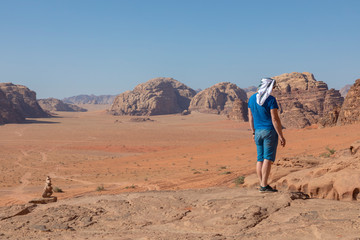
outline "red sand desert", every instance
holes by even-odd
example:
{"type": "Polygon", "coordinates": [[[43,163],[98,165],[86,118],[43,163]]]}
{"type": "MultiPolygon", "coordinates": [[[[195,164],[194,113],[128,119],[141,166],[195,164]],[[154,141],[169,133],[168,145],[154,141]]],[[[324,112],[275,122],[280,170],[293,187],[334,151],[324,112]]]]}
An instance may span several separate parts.
{"type": "MultiPolygon", "coordinates": [[[[218,115],[194,113],[187,116],[175,115],[153,116],[147,121],[133,121],[131,116],[112,116],[101,110],[84,113],[74,113],[58,112],[56,118],[31,119],[25,124],[9,124],[1,126],[1,177],[0,206],[8,206],[8,210],[41,196],[46,177],[50,175],[54,187],[62,189],[64,193],[53,193],[59,199],[58,203],[76,201],[76,199],[94,199],[83,202],[110,201],[111,195],[129,192],[147,192],[151,195],[161,190],[176,190],[174,194],[181,195],[183,191],[214,191],[214,196],[229,196],[230,192],[255,198],[265,199],[257,192],[255,187],[244,188],[235,186],[234,180],[241,175],[254,179],[256,155],[255,145],[252,141],[248,123],[244,123],[228,120],[223,116],[218,115]],[[104,191],[98,191],[103,185],[104,191]],[[211,190],[215,187],[221,190],[211,190]]],[[[360,124],[319,129],[315,127],[304,129],[284,129],[287,145],[284,149],[279,146],[277,159],[289,158],[316,157],[327,152],[327,148],[339,151],[347,148],[360,137],[360,124]]],[[[158,238],[150,234],[154,237],[140,239],[169,239],[169,235],[158,238]]],[[[311,203],[322,205],[328,200],[310,200],[305,201],[323,201],[311,203]]],[[[275,197],[265,196],[269,198],[286,198],[282,193],[275,197]]],[[[288,235],[278,235],[279,239],[287,239],[288,235]]],[[[203,226],[198,229],[207,233],[207,228],[203,226]]],[[[185,234],[175,239],[187,239],[185,234]]],[[[113,238],[116,239],[133,239],[129,234],[127,238],[113,238]]],[[[331,202],[334,206],[338,204],[351,204],[331,202]]],[[[247,238],[257,235],[246,234],[247,238]]],[[[278,200],[283,204],[289,204],[285,201],[278,200]]],[[[180,208],[190,208],[186,204],[180,208]]],[[[46,209],[52,206],[48,203],[46,209]]],[[[139,234],[138,238],[146,236],[139,234]]],[[[228,237],[219,239],[233,239],[228,237]]],[[[230,235],[235,233],[228,231],[230,235]]],[[[87,238],[86,234],[81,236],[87,238]]]]}

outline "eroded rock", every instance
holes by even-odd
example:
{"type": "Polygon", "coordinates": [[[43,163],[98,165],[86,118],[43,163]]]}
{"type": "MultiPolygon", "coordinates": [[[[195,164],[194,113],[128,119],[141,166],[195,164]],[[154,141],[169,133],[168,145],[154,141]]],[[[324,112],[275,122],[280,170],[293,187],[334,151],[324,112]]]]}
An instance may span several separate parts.
{"type": "Polygon", "coordinates": [[[42,108],[43,109],[50,112],[53,111],[58,111],[77,112],[86,112],[87,110],[78,106],[71,104],[65,103],[62,101],[58,99],[53,98],[50,98],[46,99],[42,99],[38,100],[39,104],[42,108]]]}
{"type": "Polygon", "coordinates": [[[344,103],[341,108],[341,110],[339,114],[339,118],[338,123],[340,125],[352,124],[360,122],[360,79],[357,79],[354,84],[349,90],[346,96],[344,103]]]}
{"type": "Polygon", "coordinates": [[[293,72],[295,73],[286,73],[272,78],[276,80],[277,89],[274,89],[273,94],[276,98],[278,102],[280,115],[282,123],[285,128],[303,128],[318,123],[324,126],[331,126],[336,124],[343,101],[339,91],[332,89],[328,90],[327,84],[321,81],[317,81],[312,74],[307,72],[301,73],[293,72]]]}
{"type": "Polygon", "coordinates": [[[243,103],[247,103],[247,96],[245,91],[234,84],[229,82],[222,82],[215,85],[200,92],[191,100],[189,109],[192,111],[195,111],[203,113],[224,114],[225,115],[230,113],[233,109],[235,100],[240,99],[243,103]]]}
{"type": "Polygon", "coordinates": [[[172,78],[156,78],[144,83],[140,84],[135,87],[133,91],[127,91],[117,96],[111,108],[110,113],[114,115],[158,115],[180,113],[183,111],[188,109],[191,99],[195,96],[196,92],[192,89],[172,78]]]}

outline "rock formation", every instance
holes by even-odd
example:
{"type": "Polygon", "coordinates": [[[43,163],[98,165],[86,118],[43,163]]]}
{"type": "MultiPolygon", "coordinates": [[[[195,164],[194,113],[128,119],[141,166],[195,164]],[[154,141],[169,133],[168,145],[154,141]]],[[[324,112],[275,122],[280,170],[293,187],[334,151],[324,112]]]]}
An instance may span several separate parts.
{"type": "Polygon", "coordinates": [[[51,178],[48,176],[47,175],[45,186],[42,194],[42,198],[40,198],[34,199],[29,201],[29,203],[40,204],[45,204],[58,201],[57,200],[57,197],[53,196],[52,197],[53,191],[53,186],[52,188],[51,178]]]}
{"type": "Polygon", "coordinates": [[[282,123],[285,128],[301,128],[318,123],[324,126],[328,126],[336,124],[337,119],[343,100],[338,90],[332,89],[328,90],[327,84],[321,81],[317,81],[311,73],[299,73],[296,72],[292,73],[286,73],[279,76],[273,77],[277,82],[277,88],[273,90],[273,94],[277,99],[279,106],[279,110],[282,123]]]}
{"type": "Polygon", "coordinates": [[[47,176],[45,185],[43,194],[42,195],[43,198],[50,198],[53,193],[52,183],[51,182],[51,178],[48,176],[47,176]]]}
{"type": "Polygon", "coordinates": [[[227,116],[229,119],[234,120],[242,121],[247,122],[248,120],[248,109],[247,102],[245,102],[240,99],[235,99],[234,104],[233,102],[233,107],[231,111],[227,116]]]}
{"type": "Polygon", "coordinates": [[[25,118],[14,106],[8,99],[5,94],[1,89],[0,92],[0,124],[11,123],[17,123],[22,122],[26,119],[25,118]]]}
{"type": "Polygon", "coordinates": [[[116,95],[102,95],[98,96],[94,95],[78,95],[76,96],[65,98],[62,100],[64,103],[75,104],[75,105],[80,104],[96,104],[108,105],[112,104],[114,100],[116,97],[116,95]]]}
{"type": "Polygon", "coordinates": [[[349,84],[345,85],[342,89],[341,87],[340,92],[341,96],[345,98],[348,92],[352,85],[349,84]]]}
{"type": "Polygon", "coordinates": [[[49,115],[45,112],[43,110],[39,105],[36,99],[36,92],[32,91],[26,87],[21,85],[15,85],[11,83],[0,83],[0,90],[5,94],[7,99],[11,102],[12,106],[25,118],[37,118],[48,117],[49,115]]]}
{"type": "Polygon", "coordinates": [[[247,88],[242,89],[246,92],[248,99],[252,96],[252,95],[256,93],[258,88],[255,86],[251,86],[247,88]]]}
{"type": "Polygon", "coordinates": [[[358,123],[360,122],[360,79],[357,79],[354,84],[349,90],[347,94],[339,115],[338,124],[341,125],[349,124],[358,123]]]}
{"type": "Polygon", "coordinates": [[[53,111],[60,111],[79,112],[86,112],[87,110],[78,106],[72,104],[64,103],[63,101],[53,98],[49,98],[47,99],[42,99],[38,100],[38,102],[42,109],[43,109],[50,112],[53,111]]]}
{"type": "Polygon", "coordinates": [[[179,113],[188,109],[191,99],[195,96],[196,92],[192,89],[172,78],[155,78],[144,83],[137,85],[134,90],[125,92],[117,96],[111,108],[110,113],[114,115],[157,115],[179,113]]]}
{"type": "Polygon", "coordinates": [[[229,82],[222,82],[215,85],[200,92],[191,100],[189,110],[194,111],[205,113],[228,114],[232,111],[234,102],[236,99],[240,99],[243,102],[247,102],[246,92],[234,84],[229,82]]]}
{"type": "MultiPolygon", "coordinates": [[[[269,184],[279,190],[283,190],[287,192],[292,191],[299,191],[309,195],[312,198],[321,198],[334,200],[357,201],[360,199],[359,189],[360,183],[360,141],[358,140],[351,144],[350,148],[337,150],[333,149],[329,149],[318,157],[311,155],[303,155],[295,157],[286,157],[277,159],[272,168],[269,180],[269,184]]],[[[256,174],[246,176],[244,187],[254,187],[258,186],[258,179],[256,174]]]]}
{"type": "Polygon", "coordinates": [[[30,117],[28,118],[46,117],[50,116],[38,105],[36,98],[36,93],[30,90],[26,87],[21,85],[15,85],[11,83],[0,83],[0,124],[11,123],[19,123],[25,121],[25,118],[30,117]]]}

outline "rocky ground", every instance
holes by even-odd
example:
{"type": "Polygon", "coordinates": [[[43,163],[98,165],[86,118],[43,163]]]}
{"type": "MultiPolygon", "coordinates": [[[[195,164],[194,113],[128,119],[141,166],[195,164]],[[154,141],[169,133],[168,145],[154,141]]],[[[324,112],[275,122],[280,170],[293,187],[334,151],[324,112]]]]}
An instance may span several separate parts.
{"type": "Polygon", "coordinates": [[[254,189],[232,188],[210,188],[198,190],[166,191],[154,191],[114,195],[88,196],[65,200],[55,203],[43,205],[19,205],[1,208],[0,235],[2,239],[214,239],[355,239],[360,239],[360,205],[356,202],[348,202],[314,199],[298,199],[299,195],[288,192],[270,193],[260,193],[254,189]]]}

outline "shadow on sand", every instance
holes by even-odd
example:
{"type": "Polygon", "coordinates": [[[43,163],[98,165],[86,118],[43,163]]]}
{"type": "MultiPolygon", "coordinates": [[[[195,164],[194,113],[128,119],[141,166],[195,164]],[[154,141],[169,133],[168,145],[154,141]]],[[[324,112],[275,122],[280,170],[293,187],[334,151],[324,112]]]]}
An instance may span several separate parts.
{"type": "Polygon", "coordinates": [[[30,119],[26,119],[24,122],[18,123],[21,124],[59,124],[60,122],[47,121],[39,120],[30,119]]]}

